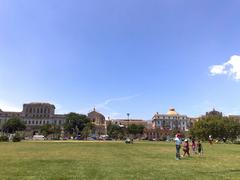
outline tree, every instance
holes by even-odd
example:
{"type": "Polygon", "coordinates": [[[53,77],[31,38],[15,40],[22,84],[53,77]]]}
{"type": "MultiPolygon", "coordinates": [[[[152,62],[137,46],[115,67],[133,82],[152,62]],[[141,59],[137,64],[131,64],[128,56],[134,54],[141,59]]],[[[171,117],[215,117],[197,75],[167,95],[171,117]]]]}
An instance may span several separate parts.
{"type": "Polygon", "coordinates": [[[56,135],[54,134],[59,134],[61,133],[61,129],[60,126],[53,124],[54,125],[48,124],[46,124],[40,127],[40,129],[41,133],[45,136],[47,136],[51,134],[56,135]]]}
{"type": "Polygon", "coordinates": [[[124,128],[121,128],[119,125],[115,124],[109,124],[107,128],[107,130],[109,137],[110,137],[117,140],[118,139],[123,139],[124,135],[125,137],[124,128]]]}
{"type": "Polygon", "coordinates": [[[140,137],[143,133],[145,127],[142,125],[141,125],[132,124],[128,126],[128,130],[129,134],[133,135],[135,138],[138,134],[140,137]]]}
{"type": "Polygon", "coordinates": [[[85,139],[87,139],[91,133],[92,131],[93,125],[90,123],[86,124],[86,125],[81,132],[82,137],[85,139]]]}
{"type": "Polygon", "coordinates": [[[75,134],[74,133],[77,135],[81,132],[88,123],[90,123],[90,119],[85,115],[83,115],[75,113],[70,113],[66,116],[66,120],[64,126],[65,131],[71,134],[75,134]]]}
{"type": "Polygon", "coordinates": [[[16,117],[9,119],[3,126],[3,132],[8,133],[15,133],[17,131],[22,131],[26,129],[26,127],[22,120],[20,118],[16,117]]]}
{"type": "Polygon", "coordinates": [[[213,138],[217,138],[221,139],[226,138],[233,140],[237,138],[240,134],[240,124],[236,122],[232,119],[227,117],[213,116],[209,116],[211,117],[207,117],[203,118],[194,124],[194,125],[190,130],[190,134],[194,137],[196,137],[203,140],[207,140],[210,134],[213,138]]]}

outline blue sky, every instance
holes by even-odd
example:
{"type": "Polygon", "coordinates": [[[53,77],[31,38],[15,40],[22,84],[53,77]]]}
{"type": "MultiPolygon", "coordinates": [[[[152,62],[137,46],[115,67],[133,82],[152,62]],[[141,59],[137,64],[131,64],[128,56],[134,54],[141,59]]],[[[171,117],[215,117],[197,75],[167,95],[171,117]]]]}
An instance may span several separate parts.
{"type": "Polygon", "coordinates": [[[0,0],[0,109],[5,110],[21,110],[23,103],[45,101],[56,104],[58,113],[77,112],[86,113],[95,107],[107,117],[118,118],[127,118],[126,113],[130,112],[130,118],[136,118],[151,119],[155,112],[166,113],[169,107],[175,107],[178,113],[196,116],[203,114],[214,107],[226,114],[240,114],[240,64],[240,50],[239,41],[240,33],[239,14],[240,1],[236,0],[225,1],[213,0],[194,1],[168,0],[133,0],[129,1],[121,0],[84,1],[74,0],[32,0],[0,0]]]}

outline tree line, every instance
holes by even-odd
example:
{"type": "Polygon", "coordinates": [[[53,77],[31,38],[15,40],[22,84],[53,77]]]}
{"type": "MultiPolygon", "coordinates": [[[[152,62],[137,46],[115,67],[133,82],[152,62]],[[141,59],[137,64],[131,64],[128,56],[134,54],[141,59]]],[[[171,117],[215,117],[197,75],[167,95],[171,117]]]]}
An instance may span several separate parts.
{"type": "MultiPolygon", "coordinates": [[[[80,137],[81,139],[85,139],[94,134],[98,136],[103,135],[104,133],[105,127],[101,126],[97,126],[92,123],[91,122],[89,118],[85,115],[80,114],[71,112],[73,113],[66,114],[66,119],[64,124],[62,128],[61,126],[54,124],[49,124],[41,125],[38,130],[42,134],[46,137],[50,136],[50,135],[55,139],[59,139],[61,135],[62,131],[64,131],[64,135],[68,137],[72,136],[73,137],[80,137]]],[[[118,125],[109,123],[107,127],[107,134],[110,138],[115,139],[122,139],[126,137],[131,135],[131,137],[136,138],[141,136],[145,127],[142,125],[137,125],[133,124],[128,126],[129,127],[121,127],[118,125]]],[[[18,117],[14,117],[10,119],[2,126],[2,130],[4,133],[11,134],[21,131],[24,131],[26,128],[26,126],[22,120],[18,117]]]]}
{"type": "Polygon", "coordinates": [[[220,140],[224,139],[228,139],[232,141],[236,139],[240,136],[240,123],[237,122],[233,119],[228,117],[216,116],[211,116],[207,117],[204,117],[199,120],[200,121],[195,122],[193,126],[190,130],[190,134],[194,137],[204,140],[208,140],[210,134],[214,139],[220,139],[220,140]]]}
{"type": "MultiPolygon", "coordinates": [[[[216,116],[210,116],[206,117],[203,117],[198,121],[194,123],[193,127],[191,127],[189,132],[190,136],[203,140],[208,140],[209,135],[216,139],[228,139],[232,141],[236,139],[240,136],[240,124],[233,119],[228,117],[216,116]]],[[[88,138],[91,134],[100,135],[104,134],[105,127],[94,126],[86,115],[75,113],[70,113],[66,116],[66,120],[63,128],[58,125],[54,124],[46,124],[39,127],[40,133],[46,137],[50,135],[57,139],[61,136],[62,131],[64,131],[64,134],[69,137],[71,136],[74,137],[78,136],[84,139],[88,138]]],[[[127,137],[136,138],[140,138],[143,136],[145,127],[142,125],[131,124],[128,126],[120,126],[116,124],[109,123],[107,127],[107,133],[110,138],[115,139],[123,139],[127,137]]],[[[26,126],[21,119],[17,117],[13,117],[6,122],[2,127],[2,132],[10,134],[25,130],[26,126]]],[[[173,135],[172,133],[168,135],[173,135]]]]}

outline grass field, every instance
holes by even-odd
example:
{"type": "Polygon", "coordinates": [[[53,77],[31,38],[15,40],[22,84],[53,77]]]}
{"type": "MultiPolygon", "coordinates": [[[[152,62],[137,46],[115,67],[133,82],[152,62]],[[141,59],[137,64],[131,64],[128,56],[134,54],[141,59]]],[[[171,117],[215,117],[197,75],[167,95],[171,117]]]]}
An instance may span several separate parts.
{"type": "Polygon", "coordinates": [[[211,148],[208,144],[204,144],[204,154],[202,157],[196,156],[185,158],[179,161],[175,161],[175,147],[173,143],[161,142],[137,142],[133,144],[125,144],[122,142],[93,142],[65,141],[63,142],[31,142],[9,143],[0,143],[0,179],[80,179],[141,179],[221,179],[240,179],[240,145],[218,144],[214,144],[211,148]]]}

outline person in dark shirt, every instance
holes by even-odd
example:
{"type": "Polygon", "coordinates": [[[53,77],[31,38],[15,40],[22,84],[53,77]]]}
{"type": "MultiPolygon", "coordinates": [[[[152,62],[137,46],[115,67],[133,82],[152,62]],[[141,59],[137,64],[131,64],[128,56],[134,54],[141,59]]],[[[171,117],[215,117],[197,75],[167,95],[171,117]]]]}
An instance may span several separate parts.
{"type": "Polygon", "coordinates": [[[204,154],[203,153],[203,148],[202,144],[200,140],[198,140],[197,147],[199,156],[200,155],[204,154]]]}

